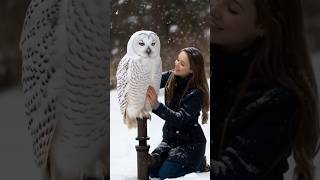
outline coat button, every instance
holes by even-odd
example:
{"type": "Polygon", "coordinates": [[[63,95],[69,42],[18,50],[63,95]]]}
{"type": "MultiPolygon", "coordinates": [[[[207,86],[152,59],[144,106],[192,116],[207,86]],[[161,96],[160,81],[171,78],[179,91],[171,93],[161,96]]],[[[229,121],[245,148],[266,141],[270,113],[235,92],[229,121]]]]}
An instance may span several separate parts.
{"type": "Polygon", "coordinates": [[[179,134],[179,131],[177,129],[176,134],[179,134]]]}

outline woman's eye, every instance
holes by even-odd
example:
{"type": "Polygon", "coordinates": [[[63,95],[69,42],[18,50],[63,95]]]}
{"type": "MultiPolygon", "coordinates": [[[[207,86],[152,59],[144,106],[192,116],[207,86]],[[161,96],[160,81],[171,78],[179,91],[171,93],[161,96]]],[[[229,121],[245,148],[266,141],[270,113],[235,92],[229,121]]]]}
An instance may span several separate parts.
{"type": "Polygon", "coordinates": [[[144,46],[146,44],[142,42],[139,42],[139,43],[140,46],[144,46]]]}

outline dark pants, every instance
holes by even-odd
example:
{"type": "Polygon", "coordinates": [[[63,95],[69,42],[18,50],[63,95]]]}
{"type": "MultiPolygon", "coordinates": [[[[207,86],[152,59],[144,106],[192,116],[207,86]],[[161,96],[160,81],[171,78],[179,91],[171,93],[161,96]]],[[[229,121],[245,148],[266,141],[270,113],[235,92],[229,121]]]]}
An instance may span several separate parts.
{"type": "MultiPolygon", "coordinates": [[[[156,168],[150,168],[149,171],[149,176],[153,178],[159,178],[162,180],[168,178],[175,178],[183,176],[186,174],[191,173],[196,171],[192,169],[184,166],[180,164],[169,160],[165,160],[161,166],[162,167],[156,168]]],[[[201,171],[202,167],[203,168],[201,164],[197,171],[201,171]]]]}

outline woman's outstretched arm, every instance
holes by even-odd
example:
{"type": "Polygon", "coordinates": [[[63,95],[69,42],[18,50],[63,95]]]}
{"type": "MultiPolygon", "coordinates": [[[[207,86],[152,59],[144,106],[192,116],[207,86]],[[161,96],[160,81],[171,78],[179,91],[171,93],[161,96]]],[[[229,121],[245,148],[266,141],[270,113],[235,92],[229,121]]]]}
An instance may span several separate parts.
{"type": "Polygon", "coordinates": [[[153,88],[151,87],[150,86],[147,92],[147,96],[153,108],[153,112],[157,115],[162,119],[168,122],[168,125],[178,128],[185,127],[183,126],[197,123],[197,120],[201,110],[201,96],[200,91],[196,89],[190,90],[186,96],[184,96],[181,102],[181,107],[174,111],[167,106],[162,103],[157,102],[157,97],[155,92],[153,88]]]}

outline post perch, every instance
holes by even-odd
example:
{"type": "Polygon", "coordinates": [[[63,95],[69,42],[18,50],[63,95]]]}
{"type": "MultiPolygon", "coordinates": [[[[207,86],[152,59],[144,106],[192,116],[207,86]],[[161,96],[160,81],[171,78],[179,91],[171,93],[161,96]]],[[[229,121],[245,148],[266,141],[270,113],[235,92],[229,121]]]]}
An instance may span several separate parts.
{"type": "Polygon", "coordinates": [[[151,158],[149,152],[148,152],[150,147],[151,146],[147,145],[147,140],[151,139],[147,136],[147,118],[137,118],[137,122],[138,126],[137,125],[138,131],[138,135],[136,139],[137,141],[138,139],[139,143],[136,147],[137,155],[137,168],[138,180],[148,180],[149,178],[148,171],[149,167],[151,164],[151,158]]]}

